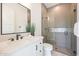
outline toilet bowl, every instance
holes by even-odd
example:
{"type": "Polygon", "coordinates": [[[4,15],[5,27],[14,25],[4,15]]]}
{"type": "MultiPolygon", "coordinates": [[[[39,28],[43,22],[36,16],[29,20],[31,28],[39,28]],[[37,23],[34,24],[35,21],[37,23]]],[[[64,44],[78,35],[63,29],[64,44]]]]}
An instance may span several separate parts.
{"type": "Polygon", "coordinates": [[[45,43],[43,44],[44,52],[44,56],[51,56],[52,55],[53,47],[51,44],[45,43]]]}

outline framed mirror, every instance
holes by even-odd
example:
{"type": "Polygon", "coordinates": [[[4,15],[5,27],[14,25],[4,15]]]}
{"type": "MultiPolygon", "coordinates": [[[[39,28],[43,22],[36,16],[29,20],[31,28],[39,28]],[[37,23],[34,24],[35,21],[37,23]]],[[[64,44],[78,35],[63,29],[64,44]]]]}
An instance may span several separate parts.
{"type": "Polygon", "coordinates": [[[26,33],[26,26],[29,24],[31,24],[31,13],[30,9],[26,7],[19,3],[1,3],[1,34],[9,34],[22,33],[26,33]]]}

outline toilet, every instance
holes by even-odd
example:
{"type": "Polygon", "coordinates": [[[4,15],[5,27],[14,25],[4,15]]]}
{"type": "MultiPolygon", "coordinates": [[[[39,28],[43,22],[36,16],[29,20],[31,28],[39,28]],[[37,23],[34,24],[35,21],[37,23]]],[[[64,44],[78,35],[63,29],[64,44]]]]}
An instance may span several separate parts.
{"type": "Polygon", "coordinates": [[[53,46],[52,45],[48,43],[44,43],[43,46],[44,52],[44,56],[52,56],[53,48],[53,46]]]}

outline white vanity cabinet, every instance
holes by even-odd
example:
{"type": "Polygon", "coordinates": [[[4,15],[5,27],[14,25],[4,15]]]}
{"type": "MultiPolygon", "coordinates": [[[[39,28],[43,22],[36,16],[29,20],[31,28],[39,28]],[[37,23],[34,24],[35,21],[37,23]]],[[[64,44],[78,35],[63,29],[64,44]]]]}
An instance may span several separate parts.
{"type": "Polygon", "coordinates": [[[36,38],[32,40],[35,40],[33,41],[32,41],[27,45],[24,46],[19,49],[18,49],[10,54],[8,55],[13,56],[43,56],[43,39],[36,38]]]}
{"type": "Polygon", "coordinates": [[[36,56],[43,56],[43,41],[41,40],[37,42],[36,43],[36,56]]]}

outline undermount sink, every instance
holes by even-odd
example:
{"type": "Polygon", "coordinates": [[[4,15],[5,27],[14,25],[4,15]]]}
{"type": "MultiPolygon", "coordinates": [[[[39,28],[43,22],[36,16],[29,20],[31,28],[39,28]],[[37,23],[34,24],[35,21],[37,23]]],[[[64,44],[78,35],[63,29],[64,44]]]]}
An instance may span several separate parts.
{"type": "Polygon", "coordinates": [[[9,40],[1,41],[0,44],[0,53],[5,53],[11,51],[20,47],[30,42],[32,37],[30,36],[26,37],[23,38],[23,39],[11,41],[9,40]]]}

